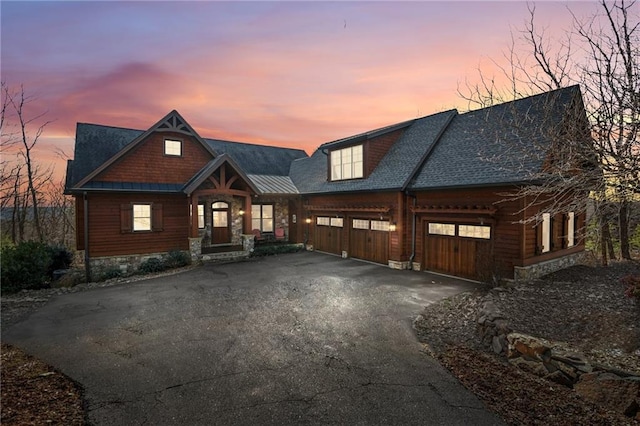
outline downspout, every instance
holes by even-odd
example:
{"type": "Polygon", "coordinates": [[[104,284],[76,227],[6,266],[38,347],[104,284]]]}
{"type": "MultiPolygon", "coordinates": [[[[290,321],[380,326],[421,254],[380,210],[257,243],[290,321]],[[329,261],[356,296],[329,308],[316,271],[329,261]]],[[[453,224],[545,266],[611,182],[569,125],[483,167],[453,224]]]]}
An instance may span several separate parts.
{"type": "Polygon", "coordinates": [[[408,196],[413,198],[413,206],[414,208],[412,214],[412,252],[409,259],[409,263],[408,268],[413,271],[413,261],[415,257],[416,249],[416,216],[415,209],[417,201],[417,198],[414,194],[413,196],[407,193],[407,197],[408,196]]]}
{"type": "Polygon", "coordinates": [[[86,190],[83,194],[83,200],[84,206],[83,208],[84,212],[84,216],[83,220],[84,224],[84,256],[86,277],[86,281],[88,284],[91,280],[91,270],[89,252],[89,236],[88,203],[88,196],[86,190]]]}

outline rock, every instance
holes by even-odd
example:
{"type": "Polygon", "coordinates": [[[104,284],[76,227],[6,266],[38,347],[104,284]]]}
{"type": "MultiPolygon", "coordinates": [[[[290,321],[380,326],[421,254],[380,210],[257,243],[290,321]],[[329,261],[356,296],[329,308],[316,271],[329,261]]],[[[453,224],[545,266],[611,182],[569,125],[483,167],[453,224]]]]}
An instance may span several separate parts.
{"type": "Polygon", "coordinates": [[[499,354],[505,352],[508,346],[507,344],[505,335],[501,334],[502,335],[495,336],[493,337],[491,346],[494,353],[499,354]]]}
{"type": "Polygon", "coordinates": [[[511,364],[522,370],[540,377],[545,377],[550,374],[541,362],[535,361],[528,361],[523,358],[519,357],[517,358],[513,358],[508,360],[511,364]]]}
{"type": "Polygon", "coordinates": [[[568,387],[572,387],[573,383],[573,381],[566,375],[561,371],[559,370],[548,374],[543,378],[564,386],[568,387]]]}
{"type": "Polygon", "coordinates": [[[630,417],[636,417],[640,410],[640,378],[636,377],[627,377],[623,378],[611,373],[596,372],[582,375],[579,382],[574,385],[574,390],[582,397],[602,407],[607,408],[630,417]]]}
{"type": "Polygon", "coordinates": [[[540,340],[531,336],[515,332],[507,334],[507,339],[509,346],[508,357],[525,356],[547,362],[551,359],[551,349],[540,340]]]}

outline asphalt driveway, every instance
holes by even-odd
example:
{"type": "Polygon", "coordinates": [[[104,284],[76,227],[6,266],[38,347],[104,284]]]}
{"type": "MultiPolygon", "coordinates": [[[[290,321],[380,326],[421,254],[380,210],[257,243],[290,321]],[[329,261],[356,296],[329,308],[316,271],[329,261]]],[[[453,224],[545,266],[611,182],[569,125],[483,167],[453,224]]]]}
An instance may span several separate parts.
{"type": "Polygon", "coordinates": [[[24,321],[3,331],[3,339],[54,365],[84,386],[90,422],[97,425],[152,424],[391,424],[466,425],[500,424],[499,420],[430,357],[423,353],[411,327],[412,319],[430,302],[474,287],[471,283],[410,271],[396,271],[378,266],[317,253],[300,253],[222,265],[210,264],[180,274],[56,297],[24,321]]]}

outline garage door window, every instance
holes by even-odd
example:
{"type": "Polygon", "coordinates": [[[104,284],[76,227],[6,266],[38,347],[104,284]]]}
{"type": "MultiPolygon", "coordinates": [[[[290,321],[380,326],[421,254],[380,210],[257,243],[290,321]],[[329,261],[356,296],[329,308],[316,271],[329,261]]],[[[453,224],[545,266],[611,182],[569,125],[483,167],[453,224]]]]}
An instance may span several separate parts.
{"type": "Polygon", "coordinates": [[[369,228],[369,220],[353,219],[353,229],[364,229],[368,230],[369,228]]]}
{"type": "Polygon", "coordinates": [[[389,221],[384,221],[372,220],[371,223],[371,230],[380,231],[389,231],[389,227],[390,223],[389,221]]]}
{"type": "Polygon", "coordinates": [[[490,226],[465,225],[459,225],[458,233],[460,237],[464,237],[484,239],[491,239],[490,226]]]}
{"type": "Polygon", "coordinates": [[[342,228],[343,226],[343,218],[331,218],[330,223],[331,226],[334,227],[338,227],[342,228]]]}
{"type": "Polygon", "coordinates": [[[330,226],[330,218],[328,217],[317,217],[316,222],[317,225],[322,226],[330,226]]]}
{"type": "Polygon", "coordinates": [[[455,236],[455,225],[451,224],[437,223],[429,223],[428,230],[429,234],[451,236],[455,236]]]}

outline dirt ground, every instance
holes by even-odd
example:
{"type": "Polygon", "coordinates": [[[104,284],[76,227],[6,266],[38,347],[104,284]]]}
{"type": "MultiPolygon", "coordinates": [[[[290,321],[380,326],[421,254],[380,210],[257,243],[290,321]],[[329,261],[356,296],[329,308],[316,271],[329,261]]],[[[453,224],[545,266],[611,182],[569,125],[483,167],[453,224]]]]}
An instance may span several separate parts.
{"type": "Polygon", "coordinates": [[[475,329],[476,313],[485,295],[490,292],[498,308],[515,331],[550,340],[558,347],[581,353],[592,362],[640,375],[640,306],[623,295],[624,288],[618,279],[629,274],[640,275],[640,262],[618,262],[606,267],[580,265],[560,271],[528,284],[461,294],[427,307],[415,325],[419,337],[429,351],[492,410],[499,414],[510,425],[632,425],[640,423],[628,417],[604,410],[583,399],[571,389],[524,372],[507,363],[505,359],[493,354],[488,348],[481,347],[475,329]]]}

